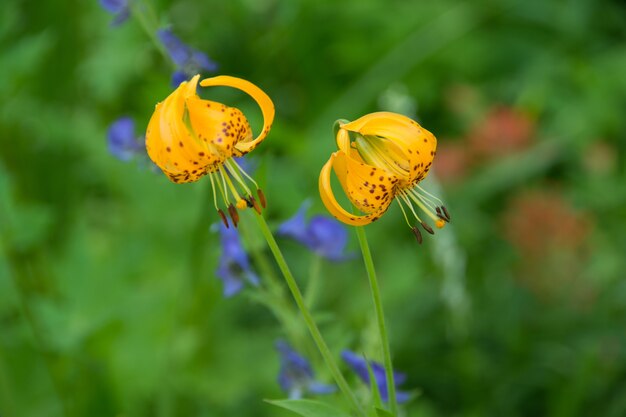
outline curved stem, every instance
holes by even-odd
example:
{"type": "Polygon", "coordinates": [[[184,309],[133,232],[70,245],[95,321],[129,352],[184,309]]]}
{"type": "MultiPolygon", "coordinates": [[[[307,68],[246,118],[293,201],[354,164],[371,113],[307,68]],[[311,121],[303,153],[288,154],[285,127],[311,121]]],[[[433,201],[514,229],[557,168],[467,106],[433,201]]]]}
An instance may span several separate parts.
{"type": "Polygon", "coordinates": [[[337,384],[350,403],[353,409],[361,416],[366,416],[351,390],[347,382],[341,373],[312,316],[305,303],[304,299],[300,290],[263,216],[259,214],[255,215],[260,228],[272,252],[296,303],[309,330],[309,331],[337,384]]]}
{"type": "Polygon", "coordinates": [[[374,266],[365,231],[363,227],[356,227],[356,231],[363,256],[365,266],[369,280],[372,298],[375,308],[377,321],[383,352],[383,358],[385,370],[388,393],[388,403],[390,404],[391,412],[394,416],[397,416],[397,403],[391,356],[388,337],[384,317],[383,309],[378,282],[374,266]]]}

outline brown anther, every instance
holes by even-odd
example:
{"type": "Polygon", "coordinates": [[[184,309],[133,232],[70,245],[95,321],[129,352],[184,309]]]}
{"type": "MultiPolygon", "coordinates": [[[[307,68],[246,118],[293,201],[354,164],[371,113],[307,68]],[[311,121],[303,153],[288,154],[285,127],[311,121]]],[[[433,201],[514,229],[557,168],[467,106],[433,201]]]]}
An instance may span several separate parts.
{"type": "Polygon", "coordinates": [[[425,230],[432,235],[434,232],[432,228],[426,223],[425,222],[421,222],[421,225],[424,229],[425,230]]]}
{"type": "Polygon", "coordinates": [[[442,209],[446,218],[446,221],[450,222],[450,216],[445,206],[441,206],[442,209]]]}
{"type": "Polygon", "coordinates": [[[235,207],[231,204],[230,204],[228,208],[228,211],[233,222],[234,227],[236,228],[238,224],[239,220],[239,216],[237,211],[235,207]]]}
{"type": "Polygon", "coordinates": [[[227,229],[229,228],[229,224],[227,219],[224,213],[221,209],[218,209],[218,213],[222,221],[227,229]]]}
{"type": "Polygon", "coordinates": [[[261,189],[257,189],[257,193],[262,207],[265,208],[266,208],[266,200],[264,195],[261,189]]]}
{"type": "Polygon", "coordinates": [[[418,243],[421,244],[423,240],[422,235],[418,228],[414,226],[411,230],[415,236],[418,243]]]}
{"type": "Polygon", "coordinates": [[[247,201],[250,205],[250,207],[253,207],[258,214],[261,214],[261,208],[258,204],[256,200],[253,196],[249,196],[247,201]]]}

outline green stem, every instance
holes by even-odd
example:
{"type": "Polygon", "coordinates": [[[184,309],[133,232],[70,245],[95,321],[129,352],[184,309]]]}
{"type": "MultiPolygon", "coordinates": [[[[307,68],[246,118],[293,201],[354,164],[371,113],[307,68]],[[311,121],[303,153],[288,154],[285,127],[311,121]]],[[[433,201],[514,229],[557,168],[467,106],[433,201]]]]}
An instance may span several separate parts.
{"type": "Polygon", "coordinates": [[[320,276],[322,260],[319,255],[314,255],[311,261],[310,267],[309,278],[307,286],[305,290],[305,302],[309,309],[312,309],[316,300],[319,289],[320,281],[320,276]]]}
{"type": "Polygon", "coordinates": [[[388,392],[388,401],[390,405],[392,414],[397,417],[397,403],[391,356],[388,337],[384,319],[384,315],[379,286],[372,258],[364,228],[362,227],[356,227],[357,234],[369,280],[372,298],[375,308],[377,321],[383,352],[383,356],[388,392]]]}
{"type": "Polygon", "coordinates": [[[341,373],[312,316],[306,305],[301,292],[267,224],[263,216],[257,213],[256,218],[260,228],[272,252],[296,303],[308,328],[310,333],[335,380],[340,389],[349,401],[354,410],[360,415],[364,417],[366,416],[351,390],[347,382],[341,373]]]}
{"type": "Polygon", "coordinates": [[[156,33],[159,28],[158,16],[148,1],[142,1],[134,0],[130,4],[132,15],[136,17],[140,25],[157,49],[171,65],[175,70],[176,66],[162,44],[157,37],[156,33]]]}

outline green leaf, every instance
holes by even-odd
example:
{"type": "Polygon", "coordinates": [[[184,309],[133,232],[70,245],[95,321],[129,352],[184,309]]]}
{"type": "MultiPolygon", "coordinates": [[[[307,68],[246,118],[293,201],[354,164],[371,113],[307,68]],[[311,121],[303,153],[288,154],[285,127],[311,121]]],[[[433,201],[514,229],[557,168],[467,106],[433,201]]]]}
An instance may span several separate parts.
{"type": "Polygon", "coordinates": [[[267,402],[294,412],[304,417],[350,417],[350,415],[344,411],[335,408],[326,403],[310,400],[302,399],[300,400],[264,400],[267,402]]]}
{"type": "Polygon", "coordinates": [[[376,413],[378,417],[395,417],[392,413],[384,409],[377,407],[375,407],[376,413]]]}

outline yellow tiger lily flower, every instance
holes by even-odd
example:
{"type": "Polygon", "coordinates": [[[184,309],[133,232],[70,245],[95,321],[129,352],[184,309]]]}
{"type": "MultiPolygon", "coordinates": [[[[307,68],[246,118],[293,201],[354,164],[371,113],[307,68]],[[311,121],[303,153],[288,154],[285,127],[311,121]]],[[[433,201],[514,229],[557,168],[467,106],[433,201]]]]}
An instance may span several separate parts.
{"type": "Polygon", "coordinates": [[[432,234],[434,230],[419,217],[414,205],[418,207],[432,219],[437,227],[442,228],[450,219],[448,212],[439,199],[424,190],[419,184],[427,175],[431,167],[436,151],[437,142],[434,135],[406,116],[389,112],[377,112],[362,117],[352,122],[339,120],[336,136],[338,151],[334,152],[321,171],[319,181],[319,188],[322,201],[331,214],[339,220],[349,225],[362,226],[375,221],[387,211],[393,199],[397,199],[407,223],[421,244],[422,238],[419,228],[411,225],[403,205],[405,205],[425,230],[432,234]],[[342,188],[353,205],[364,214],[359,215],[348,212],[336,200],[331,185],[331,170],[334,171],[342,188]]]}
{"type": "Polygon", "coordinates": [[[251,191],[251,183],[256,189],[260,203],[265,208],[265,197],[255,181],[241,168],[233,158],[242,156],[253,150],[268,135],[275,113],[274,106],[270,98],[257,86],[245,80],[229,76],[219,76],[202,80],[199,84],[204,87],[217,86],[226,86],[236,88],[250,95],[257,103],[261,109],[264,121],[261,133],[254,139],[248,121],[240,110],[217,102],[201,99],[196,93],[200,76],[196,75],[190,81],[182,82],[179,87],[162,102],[158,103],[148,125],[146,136],[146,148],[149,156],[171,181],[178,183],[184,183],[196,181],[207,174],[212,182],[215,207],[227,227],[228,222],[223,211],[218,205],[217,190],[221,196],[235,227],[238,221],[237,208],[253,207],[260,213],[260,208],[251,191]]]}

